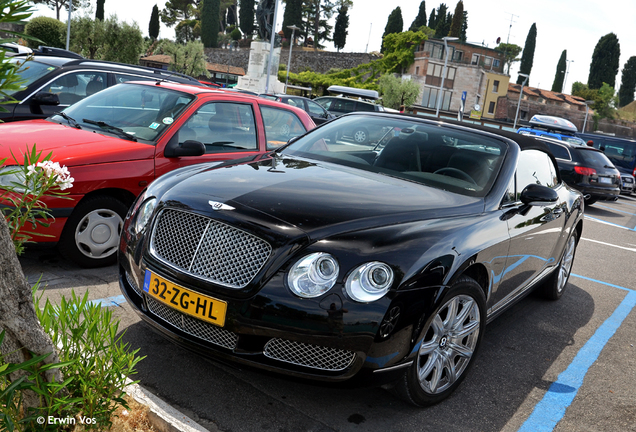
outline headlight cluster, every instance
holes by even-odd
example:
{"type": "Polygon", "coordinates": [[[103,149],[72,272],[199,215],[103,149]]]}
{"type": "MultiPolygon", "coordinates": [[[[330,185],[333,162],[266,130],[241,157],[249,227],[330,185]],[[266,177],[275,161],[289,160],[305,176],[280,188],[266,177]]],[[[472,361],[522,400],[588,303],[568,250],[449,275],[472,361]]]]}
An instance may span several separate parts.
{"type": "MultiPolygon", "coordinates": [[[[320,296],[330,290],[336,282],[339,272],[339,265],[335,258],[327,253],[317,252],[306,256],[297,261],[288,273],[288,285],[293,293],[304,298],[312,298],[320,296]]],[[[392,285],[394,278],[393,270],[387,264],[375,261],[363,264],[352,271],[345,283],[345,288],[348,295],[353,300],[366,303],[378,300],[386,294],[392,285]]]]}
{"type": "Polygon", "coordinates": [[[135,234],[139,234],[147,225],[151,217],[156,205],[156,197],[151,197],[146,200],[145,194],[140,196],[134,206],[131,212],[131,216],[134,217],[134,228],[135,234]]]}
{"type": "Polygon", "coordinates": [[[293,293],[301,297],[308,298],[318,297],[332,288],[336,281],[339,271],[339,267],[337,262],[334,257],[326,253],[313,253],[301,259],[293,266],[288,275],[288,280],[289,286],[293,293]]]}

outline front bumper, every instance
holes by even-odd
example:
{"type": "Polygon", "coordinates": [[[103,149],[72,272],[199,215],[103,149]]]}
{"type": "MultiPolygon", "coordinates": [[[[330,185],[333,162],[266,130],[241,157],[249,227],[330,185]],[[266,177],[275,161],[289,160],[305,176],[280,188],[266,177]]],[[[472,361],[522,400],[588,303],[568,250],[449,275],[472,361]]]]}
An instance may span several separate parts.
{"type": "MultiPolygon", "coordinates": [[[[411,363],[408,358],[413,327],[407,326],[393,333],[391,337],[380,340],[376,337],[384,312],[377,312],[378,319],[372,319],[365,322],[352,322],[361,318],[345,300],[340,312],[311,307],[305,299],[295,299],[305,303],[305,315],[299,316],[300,309],[294,310],[291,302],[286,309],[280,297],[268,305],[266,298],[257,296],[250,299],[222,299],[228,301],[228,310],[224,328],[219,327],[188,316],[157,301],[143,291],[143,270],[134,271],[126,260],[120,255],[119,281],[121,290],[137,314],[155,331],[178,345],[202,355],[223,361],[250,366],[276,373],[299,378],[325,382],[340,383],[350,386],[379,385],[395,381],[411,363]],[[352,320],[343,319],[343,313],[355,316],[352,320]]],[[[338,294],[332,294],[328,297],[337,303],[338,294]]],[[[278,281],[275,276],[269,284],[276,286],[278,281]]],[[[174,280],[170,274],[161,274],[166,278],[174,280]]],[[[370,305],[355,305],[359,308],[370,305]]]]}

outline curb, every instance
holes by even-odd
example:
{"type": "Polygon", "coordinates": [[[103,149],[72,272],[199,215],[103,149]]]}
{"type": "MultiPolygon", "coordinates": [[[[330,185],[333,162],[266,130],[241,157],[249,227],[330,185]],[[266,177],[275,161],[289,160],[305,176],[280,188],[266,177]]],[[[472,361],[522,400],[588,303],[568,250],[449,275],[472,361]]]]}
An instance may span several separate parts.
{"type": "Polygon", "coordinates": [[[146,406],[149,408],[148,417],[153,427],[160,432],[221,432],[217,427],[211,430],[204,428],[193,420],[180,412],[155,395],[151,393],[137,384],[132,384],[131,380],[127,379],[127,384],[123,392],[133,397],[137,402],[146,406]]]}

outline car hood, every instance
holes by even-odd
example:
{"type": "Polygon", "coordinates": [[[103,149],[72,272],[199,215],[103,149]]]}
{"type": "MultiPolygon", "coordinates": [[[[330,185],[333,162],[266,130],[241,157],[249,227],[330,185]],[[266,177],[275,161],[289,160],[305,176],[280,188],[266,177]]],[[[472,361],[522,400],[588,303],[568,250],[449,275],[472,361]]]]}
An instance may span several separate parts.
{"type": "MultiPolygon", "coordinates": [[[[161,197],[162,202],[178,202],[189,201],[188,205],[211,209],[209,201],[221,202],[236,209],[236,213],[240,213],[240,208],[249,208],[302,230],[312,238],[319,239],[334,233],[398,223],[452,216],[460,216],[483,213],[484,205],[482,198],[468,197],[396,178],[330,163],[278,155],[255,162],[219,167],[197,172],[176,184],[161,197]]],[[[224,208],[217,211],[231,217],[232,209],[224,208]]]]}
{"type": "Polygon", "coordinates": [[[8,162],[13,160],[12,152],[19,160],[26,149],[31,150],[34,144],[38,152],[46,155],[52,152],[52,160],[66,166],[74,166],[153,158],[155,149],[154,145],[131,141],[103,134],[87,129],[80,130],[61,124],[45,120],[31,120],[0,124],[0,159],[7,158],[8,162]]]}

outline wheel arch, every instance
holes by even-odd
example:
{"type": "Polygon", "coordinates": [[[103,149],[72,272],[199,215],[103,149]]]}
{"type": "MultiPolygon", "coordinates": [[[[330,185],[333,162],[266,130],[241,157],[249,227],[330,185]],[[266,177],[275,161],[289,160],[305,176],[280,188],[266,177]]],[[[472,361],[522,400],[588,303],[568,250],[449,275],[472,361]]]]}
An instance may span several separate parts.
{"type": "Polygon", "coordinates": [[[116,199],[122,202],[128,207],[132,205],[136,197],[133,193],[129,191],[124,189],[112,188],[107,188],[105,189],[100,189],[92,191],[84,195],[80,201],[75,205],[75,209],[76,207],[83,202],[96,196],[108,196],[116,199]]]}

